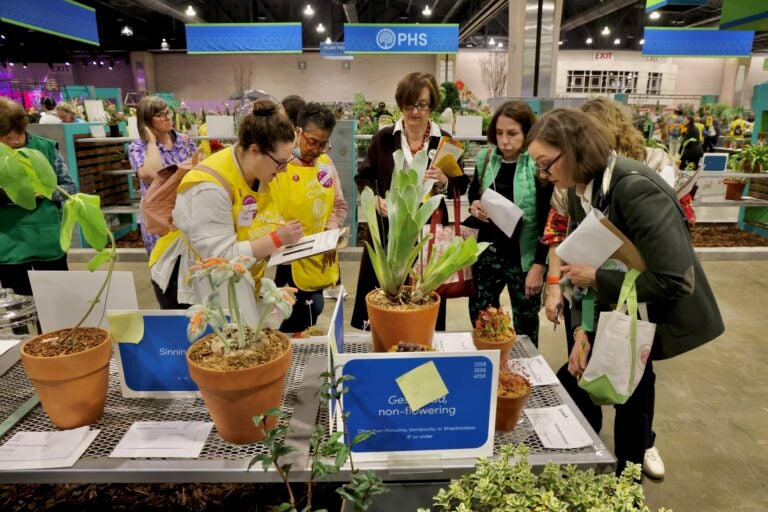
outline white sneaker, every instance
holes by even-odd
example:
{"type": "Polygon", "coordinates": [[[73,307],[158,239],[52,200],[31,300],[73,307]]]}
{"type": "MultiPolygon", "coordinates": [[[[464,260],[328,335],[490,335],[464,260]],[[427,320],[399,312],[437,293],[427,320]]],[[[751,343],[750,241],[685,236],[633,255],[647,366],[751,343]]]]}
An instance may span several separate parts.
{"type": "Polygon", "coordinates": [[[643,473],[650,478],[659,480],[664,478],[665,474],[665,467],[658,451],[654,446],[645,451],[642,467],[643,473]]]}
{"type": "MultiPolygon", "coordinates": [[[[338,300],[339,296],[339,290],[342,288],[339,286],[337,287],[329,287],[323,290],[323,296],[325,299],[338,300]]],[[[348,295],[348,291],[347,293],[345,289],[342,299],[345,299],[348,295]]]]}

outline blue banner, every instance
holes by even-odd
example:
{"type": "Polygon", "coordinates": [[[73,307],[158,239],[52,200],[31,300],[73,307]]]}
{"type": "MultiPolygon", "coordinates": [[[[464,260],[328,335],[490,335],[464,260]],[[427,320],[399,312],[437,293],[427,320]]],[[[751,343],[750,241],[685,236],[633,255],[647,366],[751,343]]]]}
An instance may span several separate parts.
{"type": "Polygon", "coordinates": [[[0,0],[0,20],[39,31],[98,46],[100,44],[97,25],[95,9],[69,0],[0,0]]]}
{"type": "Polygon", "coordinates": [[[301,23],[234,23],[232,24],[186,24],[186,32],[187,54],[250,53],[302,53],[302,38],[301,23]]]}
{"type": "Polygon", "coordinates": [[[355,453],[478,449],[493,442],[494,431],[491,408],[494,379],[493,363],[487,356],[464,354],[442,357],[398,357],[371,359],[354,359],[344,364],[342,373],[353,377],[343,398],[344,410],[349,414],[348,425],[351,436],[368,431],[375,432],[372,437],[354,447],[355,453]],[[430,361],[434,363],[440,376],[448,390],[447,394],[413,412],[395,379],[430,361]]]}
{"type": "Polygon", "coordinates": [[[754,31],[720,31],[715,28],[658,28],[646,27],[644,33],[643,55],[654,56],[720,57],[745,57],[751,55],[754,36],[754,31]]]}
{"type": "Polygon", "coordinates": [[[390,25],[372,24],[344,24],[345,53],[415,54],[431,54],[458,53],[458,42],[459,24],[394,24],[390,25]]]}

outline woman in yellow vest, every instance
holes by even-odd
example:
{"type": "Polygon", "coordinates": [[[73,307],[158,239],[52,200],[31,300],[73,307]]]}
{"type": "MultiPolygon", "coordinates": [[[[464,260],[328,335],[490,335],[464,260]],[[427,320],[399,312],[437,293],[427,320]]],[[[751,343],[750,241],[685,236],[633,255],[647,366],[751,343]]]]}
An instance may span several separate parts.
{"type": "Polygon", "coordinates": [[[218,257],[230,259],[239,255],[254,256],[258,261],[250,270],[256,280],[262,277],[267,257],[279,247],[297,242],[304,234],[298,220],[279,225],[271,208],[267,184],[284,171],[292,159],[295,137],[292,124],[272,101],[260,100],[254,103],[253,111],[241,121],[237,144],[215,153],[185,175],[180,184],[173,214],[174,229],[158,241],[150,257],[152,279],[163,291],[162,309],[182,309],[199,300],[191,283],[187,281],[189,262],[199,258],[218,257]]]}
{"type": "MultiPolygon", "coordinates": [[[[299,220],[305,234],[311,234],[342,227],[347,214],[347,205],[344,198],[338,173],[331,159],[326,153],[331,147],[330,138],[336,122],[333,112],[328,108],[318,103],[309,103],[299,111],[296,123],[297,146],[294,150],[294,159],[288,165],[287,172],[280,175],[269,184],[269,193],[282,222],[299,220]]],[[[297,303],[291,316],[279,327],[282,332],[301,332],[315,324],[324,307],[323,289],[335,285],[340,276],[337,255],[333,252],[301,259],[278,267],[274,281],[278,286],[289,285],[298,288],[297,303]]]]}

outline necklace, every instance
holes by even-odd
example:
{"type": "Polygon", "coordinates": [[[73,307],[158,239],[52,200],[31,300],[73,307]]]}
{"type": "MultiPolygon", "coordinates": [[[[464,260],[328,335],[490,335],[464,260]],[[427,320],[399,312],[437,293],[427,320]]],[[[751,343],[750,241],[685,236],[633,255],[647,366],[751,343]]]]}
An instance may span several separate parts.
{"type": "MultiPolygon", "coordinates": [[[[423,137],[419,145],[414,149],[413,145],[408,140],[408,145],[412,155],[414,155],[423,149],[429,139],[431,128],[429,121],[423,134],[423,137]]],[[[406,142],[407,140],[407,131],[406,133],[406,142]]],[[[404,130],[406,125],[403,125],[404,130]]]]}

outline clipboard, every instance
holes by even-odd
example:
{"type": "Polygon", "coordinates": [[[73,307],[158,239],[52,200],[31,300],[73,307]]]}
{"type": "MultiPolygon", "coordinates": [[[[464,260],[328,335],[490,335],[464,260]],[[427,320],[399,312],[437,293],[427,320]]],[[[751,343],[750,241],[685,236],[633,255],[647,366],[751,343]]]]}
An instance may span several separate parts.
{"type": "Polygon", "coordinates": [[[636,246],[607,218],[605,217],[600,219],[600,223],[610,230],[616,236],[622,241],[622,245],[611,256],[611,258],[620,260],[626,264],[631,269],[635,269],[641,271],[645,270],[646,266],[643,258],[636,246]]]}

